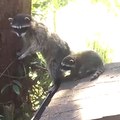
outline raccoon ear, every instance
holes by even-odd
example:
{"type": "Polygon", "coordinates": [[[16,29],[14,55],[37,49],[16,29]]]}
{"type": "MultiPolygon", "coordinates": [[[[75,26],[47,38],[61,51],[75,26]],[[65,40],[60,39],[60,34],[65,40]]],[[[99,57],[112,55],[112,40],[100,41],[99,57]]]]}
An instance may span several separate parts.
{"type": "Polygon", "coordinates": [[[12,22],[13,20],[13,18],[8,18],[9,22],[12,22]]]}
{"type": "Polygon", "coordinates": [[[30,21],[31,19],[29,17],[25,17],[24,19],[30,21]]]}

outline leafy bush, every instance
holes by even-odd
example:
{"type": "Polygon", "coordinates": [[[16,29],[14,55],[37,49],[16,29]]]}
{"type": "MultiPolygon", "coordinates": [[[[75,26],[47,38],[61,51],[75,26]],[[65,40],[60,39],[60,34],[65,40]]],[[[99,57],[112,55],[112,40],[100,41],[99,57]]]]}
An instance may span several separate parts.
{"type": "Polygon", "coordinates": [[[104,63],[108,63],[112,62],[112,59],[109,57],[112,52],[112,49],[108,47],[105,47],[98,42],[97,40],[93,40],[95,41],[90,42],[92,41],[89,42],[88,40],[87,44],[88,48],[89,48],[97,52],[102,58],[104,62],[104,63]]]}
{"type": "MultiPolygon", "coordinates": [[[[2,120],[30,120],[31,117],[34,112],[40,105],[42,101],[43,101],[47,94],[47,92],[52,83],[47,70],[46,68],[46,64],[41,54],[40,53],[36,53],[38,54],[31,55],[20,61],[20,64],[18,68],[17,75],[15,76],[7,76],[11,78],[11,82],[7,82],[9,83],[5,85],[4,86],[1,90],[1,94],[5,94],[5,93],[10,91],[15,96],[15,100],[18,100],[16,101],[12,100],[7,102],[8,103],[1,103],[0,106],[3,110],[3,113],[1,113],[0,118],[2,120]]],[[[5,75],[4,73],[3,75],[5,75]]]]}
{"type": "Polygon", "coordinates": [[[41,54],[39,53],[37,53],[37,57],[33,59],[32,63],[31,61],[31,66],[29,68],[30,70],[29,75],[34,82],[34,86],[33,84],[31,91],[29,91],[30,95],[30,98],[32,103],[32,107],[33,109],[37,109],[46,96],[47,94],[47,92],[49,88],[51,85],[51,81],[50,77],[46,68],[46,63],[41,54]]]}

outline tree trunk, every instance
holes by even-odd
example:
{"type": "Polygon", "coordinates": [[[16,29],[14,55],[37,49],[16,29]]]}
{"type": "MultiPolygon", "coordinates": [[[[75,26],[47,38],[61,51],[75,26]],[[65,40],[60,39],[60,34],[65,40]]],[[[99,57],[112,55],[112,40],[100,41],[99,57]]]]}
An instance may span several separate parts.
{"type": "MultiPolygon", "coordinates": [[[[0,0],[0,91],[1,91],[5,85],[12,83],[13,80],[17,80],[11,76],[16,76],[18,74],[18,70],[19,64],[20,63],[16,58],[16,52],[21,49],[21,44],[18,38],[11,32],[9,23],[8,18],[11,17],[15,16],[18,13],[26,13],[30,14],[31,8],[31,0],[0,0]]],[[[18,102],[16,95],[17,96],[12,90],[9,86],[3,93],[0,92],[0,108],[1,106],[2,105],[8,103],[11,101],[15,101],[17,106],[18,102]]],[[[1,114],[1,110],[0,112],[1,114]]]]}

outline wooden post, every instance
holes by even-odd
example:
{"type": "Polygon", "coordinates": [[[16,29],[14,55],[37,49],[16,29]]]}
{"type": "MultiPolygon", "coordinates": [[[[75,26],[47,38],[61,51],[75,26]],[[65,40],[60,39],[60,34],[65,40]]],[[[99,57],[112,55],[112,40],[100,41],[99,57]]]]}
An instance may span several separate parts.
{"type": "MultiPolygon", "coordinates": [[[[17,102],[15,94],[10,90],[6,90],[4,94],[1,93],[2,88],[6,85],[11,83],[14,79],[11,77],[9,76],[13,76],[17,74],[18,70],[19,62],[16,58],[16,53],[20,48],[20,42],[16,35],[15,35],[11,32],[9,23],[8,18],[11,17],[15,16],[18,13],[26,13],[30,14],[31,12],[31,0],[0,0],[0,105],[8,103],[10,101],[12,101],[17,102]]],[[[19,103],[15,103],[17,104],[19,103]]],[[[0,107],[1,109],[1,105],[0,107]]],[[[1,110],[0,112],[1,114],[1,110]]]]}

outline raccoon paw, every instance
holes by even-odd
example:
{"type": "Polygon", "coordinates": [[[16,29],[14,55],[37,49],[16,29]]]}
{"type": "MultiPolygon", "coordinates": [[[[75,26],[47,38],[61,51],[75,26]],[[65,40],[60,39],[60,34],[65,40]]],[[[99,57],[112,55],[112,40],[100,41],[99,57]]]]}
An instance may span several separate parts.
{"type": "Polygon", "coordinates": [[[21,56],[21,52],[17,52],[16,54],[18,57],[21,56]]]}

